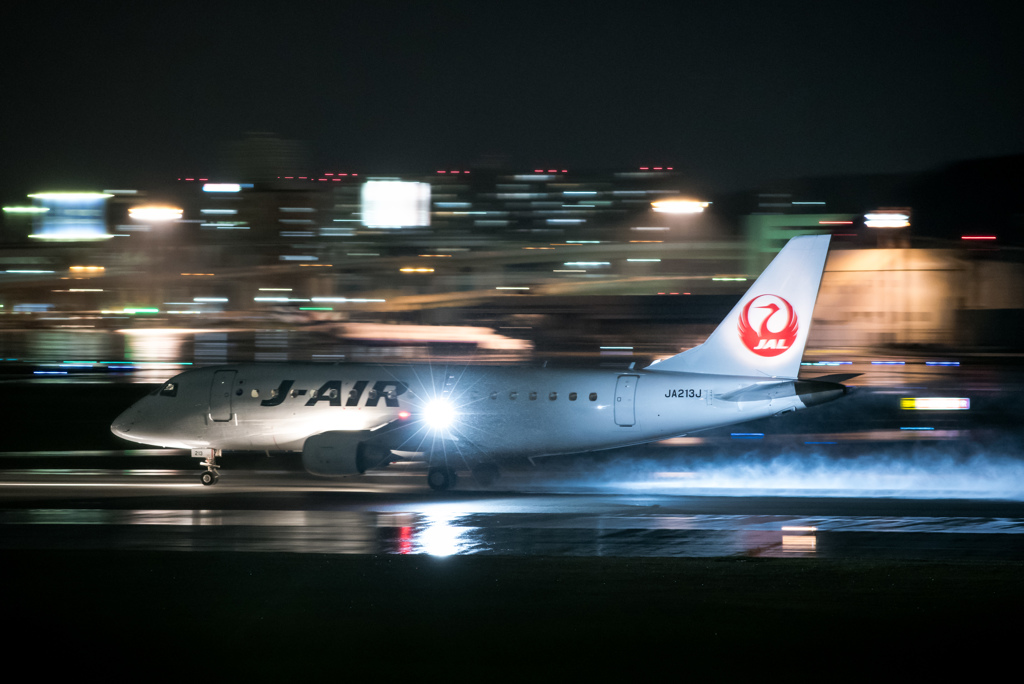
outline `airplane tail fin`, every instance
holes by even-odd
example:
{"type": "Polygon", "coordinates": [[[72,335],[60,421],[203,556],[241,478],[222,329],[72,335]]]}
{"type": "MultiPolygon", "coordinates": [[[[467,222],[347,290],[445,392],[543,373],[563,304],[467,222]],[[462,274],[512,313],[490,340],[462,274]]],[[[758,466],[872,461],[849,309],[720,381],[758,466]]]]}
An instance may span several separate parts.
{"type": "Polygon", "coordinates": [[[662,371],[797,378],[809,330],[830,240],[830,235],[809,235],[792,238],[772,261],[722,322],[703,344],[649,366],[649,370],[662,371]]]}

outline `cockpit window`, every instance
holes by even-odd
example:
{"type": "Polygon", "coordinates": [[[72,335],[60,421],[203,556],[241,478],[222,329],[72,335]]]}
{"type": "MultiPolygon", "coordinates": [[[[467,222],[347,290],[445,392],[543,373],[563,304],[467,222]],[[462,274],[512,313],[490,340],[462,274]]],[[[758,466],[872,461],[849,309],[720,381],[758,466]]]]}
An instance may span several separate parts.
{"type": "Polygon", "coordinates": [[[159,392],[160,396],[174,397],[177,395],[177,391],[178,387],[176,383],[169,382],[164,385],[159,392]]]}

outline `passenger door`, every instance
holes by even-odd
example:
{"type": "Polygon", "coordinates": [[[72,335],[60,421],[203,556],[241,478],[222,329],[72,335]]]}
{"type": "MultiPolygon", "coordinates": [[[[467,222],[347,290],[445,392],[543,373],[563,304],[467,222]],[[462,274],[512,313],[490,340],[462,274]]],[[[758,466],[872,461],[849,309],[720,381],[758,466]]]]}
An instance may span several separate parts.
{"type": "Polygon", "coordinates": [[[215,371],[210,389],[209,412],[212,420],[222,422],[232,420],[232,393],[236,371],[215,371]]]}
{"type": "Polygon", "coordinates": [[[638,380],[638,376],[632,375],[622,375],[617,378],[614,412],[615,423],[621,426],[628,427],[635,425],[635,412],[634,408],[636,387],[638,380]]]}

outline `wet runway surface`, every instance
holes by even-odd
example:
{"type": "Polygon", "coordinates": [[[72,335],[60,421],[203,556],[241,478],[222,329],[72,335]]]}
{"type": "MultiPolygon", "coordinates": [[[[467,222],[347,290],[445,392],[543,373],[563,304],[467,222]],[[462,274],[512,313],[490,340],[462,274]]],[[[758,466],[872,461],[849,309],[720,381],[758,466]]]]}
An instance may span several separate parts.
{"type": "MultiPolygon", "coordinates": [[[[500,486],[481,490],[467,477],[455,492],[430,492],[420,464],[399,464],[383,471],[340,481],[317,480],[297,472],[245,470],[225,472],[217,486],[200,486],[196,470],[85,468],[81,469],[13,468],[0,471],[0,549],[131,549],[157,551],[255,551],[296,553],[550,556],[563,557],[756,557],[846,559],[949,559],[1024,560],[1024,502],[1015,500],[884,496],[835,491],[785,496],[763,490],[724,490],[727,496],[648,490],[638,481],[602,485],[512,473],[500,486]]],[[[154,449],[150,458],[173,458],[154,449]]]]}

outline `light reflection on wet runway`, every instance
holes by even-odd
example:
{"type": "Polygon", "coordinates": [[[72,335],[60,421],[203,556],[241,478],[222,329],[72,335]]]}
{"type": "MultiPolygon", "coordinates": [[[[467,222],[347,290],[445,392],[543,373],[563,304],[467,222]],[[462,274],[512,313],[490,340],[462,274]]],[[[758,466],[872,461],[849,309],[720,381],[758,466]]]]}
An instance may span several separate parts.
{"type": "Polygon", "coordinates": [[[454,492],[443,496],[424,489],[421,473],[399,472],[327,484],[292,473],[236,473],[215,487],[198,486],[193,471],[5,470],[0,477],[0,548],[210,550],[353,554],[479,554],[568,556],[695,557],[756,556],[785,557],[988,558],[1023,559],[1024,503],[975,501],[945,515],[948,503],[885,501],[881,515],[878,500],[805,498],[796,500],[720,497],[667,496],[663,494],[454,492]]]}

